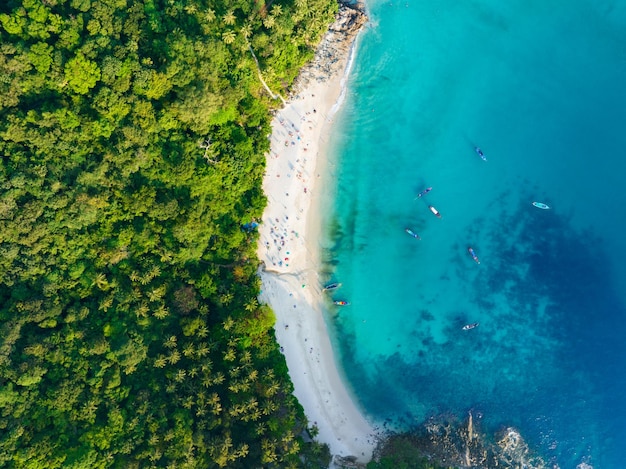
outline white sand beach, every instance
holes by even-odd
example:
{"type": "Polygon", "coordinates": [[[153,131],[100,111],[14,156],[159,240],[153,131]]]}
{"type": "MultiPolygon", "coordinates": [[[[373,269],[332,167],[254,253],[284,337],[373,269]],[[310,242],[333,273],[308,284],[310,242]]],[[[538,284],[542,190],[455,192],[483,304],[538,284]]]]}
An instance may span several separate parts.
{"type": "Polygon", "coordinates": [[[268,156],[263,188],[268,198],[268,204],[259,227],[260,238],[258,253],[266,268],[261,272],[262,286],[261,301],[270,305],[276,314],[276,336],[285,356],[295,390],[294,394],[302,405],[310,423],[319,429],[317,440],[328,444],[334,456],[355,456],[360,463],[369,461],[376,442],[376,432],[358,409],[340,377],[322,313],[323,296],[318,274],[320,263],[319,235],[320,231],[319,197],[324,188],[325,143],[332,124],[332,118],[340,103],[350,59],[357,32],[365,20],[364,14],[342,6],[338,21],[334,23],[318,49],[315,60],[304,69],[286,106],[277,113],[272,123],[271,150],[268,156]]]}

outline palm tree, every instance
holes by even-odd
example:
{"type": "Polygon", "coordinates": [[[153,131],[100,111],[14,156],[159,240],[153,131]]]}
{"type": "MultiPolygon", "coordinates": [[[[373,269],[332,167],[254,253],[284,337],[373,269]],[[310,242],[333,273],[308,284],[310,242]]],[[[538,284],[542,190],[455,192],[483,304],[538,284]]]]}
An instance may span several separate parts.
{"type": "Polygon", "coordinates": [[[194,404],[194,400],[193,396],[189,396],[185,398],[182,403],[182,406],[187,409],[191,409],[192,408],[194,404]]]}
{"type": "Polygon", "coordinates": [[[235,321],[230,316],[224,321],[223,326],[224,330],[228,331],[235,325],[235,321]]]}
{"type": "Polygon", "coordinates": [[[110,296],[101,301],[98,309],[103,311],[106,312],[107,312],[110,307],[111,307],[113,302],[113,298],[110,296]]]}
{"type": "Polygon", "coordinates": [[[255,310],[258,306],[258,304],[256,298],[252,298],[247,304],[246,302],[245,309],[246,311],[251,312],[255,310]]]}
{"type": "Polygon", "coordinates": [[[245,24],[240,30],[240,32],[245,39],[247,40],[252,34],[252,25],[249,23],[245,24]]]}
{"type": "Polygon", "coordinates": [[[196,353],[197,353],[198,357],[205,357],[210,351],[209,347],[205,345],[201,345],[198,349],[196,353]]]}
{"type": "Polygon", "coordinates": [[[229,370],[229,376],[232,378],[236,378],[239,376],[241,369],[241,367],[231,367],[229,370]]]}
{"type": "Polygon", "coordinates": [[[222,408],[221,403],[218,402],[214,404],[213,403],[211,411],[214,415],[218,415],[222,412],[222,408]]]}
{"type": "Polygon", "coordinates": [[[223,20],[226,25],[231,25],[235,24],[236,20],[236,16],[234,14],[233,10],[229,10],[222,18],[223,20]]]}
{"type": "Polygon", "coordinates": [[[236,37],[236,34],[232,31],[227,31],[223,33],[222,34],[222,40],[223,40],[225,44],[231,44],[235,41],[236,37]]]}
{"type": "Polygon", "coordinates": [[[254,397],[250,397],[246,404],[246,409],[249,410],[257,409],[258,407],[258,402],[256,398],[254,397]]]}
{"type": "Polygon", "coordinates": [[[183,349],[183,355],[188,358],[193,356],[195,353],[195,348],[193,343],[189,343],[185,345],[183,349]]]}
{"type": "Polygon", "coordinates": [[[262,459],[261,459],[263,463],[275,462],[277,459],[275,442],[267,439],[263,439],[262,442],[262,459]]]}
{"type": "Polygon", "coordinates": [[[266,28],[271,29],[275,26],[275,19],[272,15],[268,15],[263,21],[263,24],[266,28]]]}
{"type": "Polygon", "coordinates": [[[172,365],[177,363],[180,359],[180,354],[177,350],[173,350],[171,354],[168,356],[168,360],[172,365]]]}
{"type": "Polygon", "coordinates": [[[273,412],[277,410],[278,406],[276,403],[270,400],[266,400],[268,401],[264,401],[262,408],[262,413],[265,415],[269,415],[273,413],[273,412]]]}
{"type": "Polygon", "coordinates": [[[169,315],[169,312],[163,303],[153,314],[157,319],[163,319],[169,315]]]}
{"type": "Polygon", "coordinates": [[[272,381],[270,385],[265,389],[265,396],[270,397],[274,395],[279,391],[280,387],[279,383],[272,381]]]}
{"type": "Polygon", "coordinates": [[[186,370],[182,369],[181,369],[179,370],[178,370],[174,378],[176,382],[180,383],[184,381],[187,375],[186,370]]]}
{"type": "Polygon", "coordinates": [[[155,302],[159,300],[165,295],[166,291],[166,287],[167,286],[163,285],[159,287],[152,289],[148,292],[148,297],[150,301],[155,302]]]}
{"type": "Polygon", "coordinates": [[[161,274],[161,270],[159,266],[155,265],[150,270],[148,274],[151,278],[152,279],[157,277],[161,274]]]}
{"type": "Polygon", "coordinates": [[[282,12],[282,6],[278,4],[274,4],[272,7],[272,16],[276,17],[280,15],[282,12]]]}
{"type": "Polygon", "coordinates": [[[210,375],[207,375],[203,376],[201,383],[203,387],[207,388],[211,387],[213,381],[210,375]]]}
{"type": "Polygon", "coordinates": [[[136,310],[136,315],[139,317],[147,317],[148,311],[149,313],[149,308],[147,304],[145,303],[141,303],[136,310]]]}
{"type": "Polygon", "coordinates": [[[246,457],[247,456],[249,452],[249,445],[244,443],[235,453],[235,456],[238,458],[246,457]]]}
{"type": "Polygon", "coordinates": [[[241,358],[240,357],[240,362],[244,364],[250,364],[251,362],[251,355],[250,351],[247,350],[243,352],[241,358]]]}
{"type": "Polygon", "coordinates": [[[229,348],[224,355],[224,360],[229,361],[234,361],[236,357],[236,353],[234,348],[229,348]]]}
{"type": "Polygon", "coordinates": [[[207,22],[211,22],[215,20],[216,16],[215,11],[211,9],[209,9],[205,12],[204,17],[204,18],[207,22]]]}
{"type": "Polygon", "coordinates": [[[230,304],[234,298],[234,294],[231,292],[227,292],[221,295],[220,296],[220,302],[226,305],[230,304]]]}
{"type": "Polygon", "coordinates": [[[160,356],[154,361],[154,366],[158,368],[164,368],[167,362],[166,357],[162,355],[158,355],[160,356]]]}
{"type": "Polygon", "coordinates": [[[98,273],[92,285],[96,285],[100,290],[107,290],[109,285],[105,274],[103,273],[98,273]]]}
{"type": "Polygon", "coordinates": [[[260,436],[264,435],[267,430],[267,427],[265,423],[261,422],[256,426],[255,431],[258,436],[260,436]]]}

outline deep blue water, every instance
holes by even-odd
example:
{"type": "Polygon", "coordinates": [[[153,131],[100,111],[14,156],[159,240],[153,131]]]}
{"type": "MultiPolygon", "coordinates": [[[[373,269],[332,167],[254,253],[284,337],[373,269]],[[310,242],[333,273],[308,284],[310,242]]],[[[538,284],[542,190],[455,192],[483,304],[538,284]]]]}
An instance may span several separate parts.
{"type": "Polygon", "coordinates": [[[562,468],[573,468],[583,460],[600,469],[626,468],[626,206],[626,1],[590,0],[546,1],[446,0],[369,3],[371,26],[362,34],[345,104],[336,119],[330,175],[335,184],[326,218],[325,252],[330,278],[343,282],[335,297],[349,300],[352,305],[340,309],[329,306],[329,321],[344,371],[362,406],[376,421],[387,421],[402,429],[416,425],[433,414],[450,413],[465,416],[470,408],[481,415],[485,431],[515,425],[535,450],[562,468]],[[476,265],[466,249],[472,246],[482,262],[476,265]],[[547,202],[551,210],[533,208],[531,201],[547,202]],[[415,195],[429,185],[434,189],[420,200],[415,195]],[[486,163],[473,150],[477,144],[486,153],[486,163]],[[462,325],[479,321],[479,327],[463,332],[462,325]],[[405,227],[419,233],[421,241],[407,236],[405,227]],[[432,216],[427,205],[436,206],[443,218],[432,216]]]}

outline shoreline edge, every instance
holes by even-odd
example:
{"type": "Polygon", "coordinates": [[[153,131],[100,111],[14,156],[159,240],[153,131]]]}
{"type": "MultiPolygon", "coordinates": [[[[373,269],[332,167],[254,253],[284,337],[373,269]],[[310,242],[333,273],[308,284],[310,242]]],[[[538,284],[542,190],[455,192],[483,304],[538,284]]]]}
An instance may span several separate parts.
{"type": "Polygon", "coordinates": [[[323,315],[324,302],[321,283],[318,274],[320,267],[321,202],[327,159],[327,139],[332,127],[332,118],[343,102],[346,89],[346,82],[357,43],[357,36],[368,19],[360,6],[340,4],[336,18],[316,50],[314,59],[301,70],[286,105],[276,113],[272,122],[271,145],[262,186],[268,200],[259,229],[258,254],[262,267],[259,271],[262,284],[259,301],[271,306],[276,316],[276,338],[285,357],[296,397],[303,407],[310,425],[318,428],[317,441],[328,444],[333,460],[345,459],[363,463],[369,462],[378,439],[377,433],[358,407],[345,384],[338,368],[323,315]]]}

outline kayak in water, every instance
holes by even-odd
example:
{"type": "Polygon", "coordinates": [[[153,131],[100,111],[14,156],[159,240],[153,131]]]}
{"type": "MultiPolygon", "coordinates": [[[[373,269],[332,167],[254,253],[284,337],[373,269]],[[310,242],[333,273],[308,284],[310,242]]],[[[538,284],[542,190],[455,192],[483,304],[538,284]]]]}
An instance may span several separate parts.
{"type": "Polygon", "coordinates": [[[411,229],[407,228],[406,227],[405,232],[414,238],[419,240],[421,239],[419,235],[412,231],[411,229]]]}
{"type": "Polygon", "coordinates": [[[416,197],[416,198],[420,198],[428,193],[432,190],[432,187],[429,187],[419,193],[418,194],[416,197]]]}
{"type": "Polygon", "coordinates": [[[470,247],[469,246],[468,251],[472,257],[474,261],[478,264],[480,264],[480,261],[478,257],[472,247],[470,247]]]}

